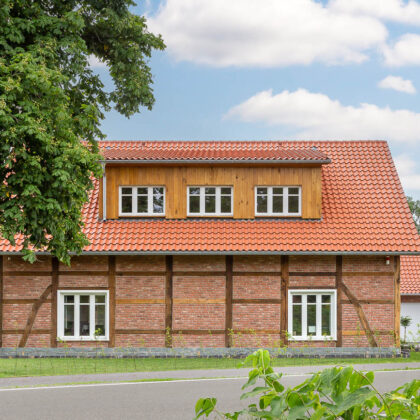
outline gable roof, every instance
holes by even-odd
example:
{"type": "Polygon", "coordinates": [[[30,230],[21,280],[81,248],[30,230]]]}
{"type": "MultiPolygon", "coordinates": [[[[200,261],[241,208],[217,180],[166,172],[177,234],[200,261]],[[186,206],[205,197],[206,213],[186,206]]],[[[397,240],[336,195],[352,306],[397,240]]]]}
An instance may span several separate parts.
{"type": "MultiPolygon", "coordinates": [[[[242,150],[253,150],[253,158],[261,143],[274,150],[286,150],[307,151],[315,148],[331,160],[330,164],[322,166],[322,220],[278,219],[241,220],[227,219],[189,219],[177,220],[147,218],[135,220],[99,220],[98,180],[83,213],[85,224],[84,230],[91,243],[84,249],[86,253],[227,253],[264,253],[271,254],[294,253],[308,254],[319,253],[365,253],[388,254],[420,253],[420,241],[387,144],[383,141],[305,141],[259,142],[140,142],[153,145],[167,157],[174,145],[181,150],[200,150],[201,156],[209,149],[216,155],[222,149],[226,155],[233,145],[242,150]]],[[[124,156],[132,147],[135,152],[132,159],[140,159],[142,147],[137,147],[135,142],[100,142],[101,149],[105,155],[112,149],[124,156]]],[[[4,241],[0,243],[0,252],[15,252],[20,250],[4,241]]]]}
{"type": "Polygon", "coordinates": [[[330,163],[328,157],[314,146],[305,148],[286,145],[281,142],[267,141],[252,142],[236,141],[216,141],[212,142],[194,141],[161,141],[157,142],[149,141],[103,141],[101,145],[101,151],[105,161],[158,161],[169,162],[173,161],[182,162],[196,161],[227,162],[249,162],[261,161],[265,162],[272,161],[294,163],[306,162],[311,163],[330,163]]]}
{"type": "Polygon", "coordinates": [[[401,259],[400,269],[401,289],[401,294],[408,295],[413,294],[420,295],[420,256],[402,256],[401,259]]]}

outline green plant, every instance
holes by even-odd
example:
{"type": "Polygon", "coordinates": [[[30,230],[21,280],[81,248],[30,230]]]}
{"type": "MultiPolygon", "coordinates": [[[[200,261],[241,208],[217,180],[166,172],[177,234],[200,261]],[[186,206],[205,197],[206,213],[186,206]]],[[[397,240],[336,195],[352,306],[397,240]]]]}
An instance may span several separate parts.
{"type": "Polygon", "coordinates": [[[401,316],[400,321],[401,325],[404,329],[404,342],[406,342],[406,336],[407,326],[408,328],[411,324],[412,318],[409,316],[401,316]]]}
{"type": "Polygon", "coordinates": [[[385,418],[390,419],[418,419],[420,408],[420,380],[415,380],[383,395],[378,392],[373,384],[374,376],[373,372],[363,373],[350,366],[329,368],[315,374],[310,378],[293,388],[286,389],[280,382],[282,374],[274,372],[268,351],[260,349],[247,357],[241,366],[248,362],[252,362],[253,369],[249,373],[248,382],[241,388],[244,389],[256,385],[258,381],[262,381],[264,385],[259,385],[241,395],[241,400],[254,397],[259,397],[258,404],[252,403],[245,409],[232,413],[223,413],[216,409],[217,400],[213,398],[201,398],[197,401],[195,409],[196,419],[213,413],[222,418],[235,420],[243,418],[286,419],[290,420],[305,419],[339,419],[348,420],[385,418]]]}

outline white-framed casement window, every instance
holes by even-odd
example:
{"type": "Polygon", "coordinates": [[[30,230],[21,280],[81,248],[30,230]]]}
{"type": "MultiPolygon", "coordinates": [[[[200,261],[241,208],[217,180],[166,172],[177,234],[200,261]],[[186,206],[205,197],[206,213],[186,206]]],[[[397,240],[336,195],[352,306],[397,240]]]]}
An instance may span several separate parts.
{"type": "Polygon", "coordinates": [[[119,186],[119,216],[165,216],[165,186],[119,186]]]}
{"type": "Polygon", "coordinates": [[[289,290],[288,299],[288,331],[294,340],[322,340],[327,339],[336,340],[336,290],[331,289],[321,290],[295,290],[289,290]]]}
{"type": "Polygon", "coordinates": [[[97,291],[99,290],[58,290],[57,327],[57,335],[60,340],[76,341],[91,340],[98,340],[103,341],[109,339],[109,293],[105,290],[97,291]]]}
{"type": "Polygon", "coordinates": [[[187,216],[233,216],[233,188],[229,186],[189,186],[187,189],[188,209],[187,216]]]}
{"type": "Polygon", "coordinates": [[[301,186],[255,186],[255,214],[258,216],[301,216],[301,186]]]}

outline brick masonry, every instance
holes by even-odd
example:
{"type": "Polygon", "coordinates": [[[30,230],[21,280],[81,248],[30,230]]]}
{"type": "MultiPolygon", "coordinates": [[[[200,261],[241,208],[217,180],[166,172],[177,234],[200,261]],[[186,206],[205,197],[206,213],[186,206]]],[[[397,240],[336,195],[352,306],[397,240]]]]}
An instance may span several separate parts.
{"type": "MultiPolygon", "coordinates": [[[[169,343],[174,347],[224,347],[226,323],[226,258],[222,256],[174,256],[172,267],[172,324],[173,334],[165,334],[166,318],[165,256],[115,256],[115,347],[163,347],[169,343]]],[[[282,344],[280,336],[281,300],[281,256],[233,256],[232,307],[232,328],[229,333],[233,347],[276,347],[282,344]]],[[[394,347],[394,264],[385,265],[385,257],[343,256],[343,282],[356,297],[362,301],[362,308],[380,347],[394,347]]],[[[3,256],[3,302],[2,347],[17,347],[34,303],[52,282],[52,267],[51,258],[43,256],[33,266],[16,256],[3,256]]],[[[289,277],[289,288],[336,288],[336,256],[289,256],[289,272],[295,274],[289,277]],[[320,276],[310,274],[320,272],[329,274],[320,276]]],[[[96,288],[109,289],[108,256],[82,256],[73,258],[71,267],[59,264],[58,288],[96,288]]],[[[54,296],[50,295],[39,308],[26,344],[27,347],[48,347],[54,335],[52,319],[54,296]]],[[[368,342],[353,305],[343,293],[341,304],[337,307],[342,309],[342,347],[366,347],[368,342]]],[[[336,347],[336,341],[288,342],[289,347],[336,347]]],[[[108,343],[70,342],[65,346],[72,347],[108,346],[108,343]]],[[[64,343],[57,343],[59,348],[64,343]]]]}

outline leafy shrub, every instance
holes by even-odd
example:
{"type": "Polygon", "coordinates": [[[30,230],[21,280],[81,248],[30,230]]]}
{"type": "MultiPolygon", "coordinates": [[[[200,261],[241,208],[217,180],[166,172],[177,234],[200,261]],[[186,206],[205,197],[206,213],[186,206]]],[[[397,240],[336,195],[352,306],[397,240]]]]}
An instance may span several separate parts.
{"type": "Polygon", "coordinates": [[[253,397],[259,397],[258,404],[251,404],[246,408],[240,411],[232,413],[222,413],[216,409],[216,398],[202,398],[197,401],[195,409],[196,419],[214,413],[220,418],[230,419],[251,418],[296,420],[301,419],[341,419],[346,420],[369,419],[420,419],[420,380],[414,380],[391,392],[381,395],[373,385],[374,376],[373,372],[364,373],[356,370],[351,367],[336,367],[325,369],[317,373],[296,387],[286,389],[280,382],[281,374],[275,372],[271,366],[269,351],[260,349],[248,356],[240,366],[252,361],[253,368],[249,373],[248,381],[241,389],[245,389],[253,386],[260,380],[264,381],[264,386],[256,386],[241,396],[241,400],[253,397]]]}

